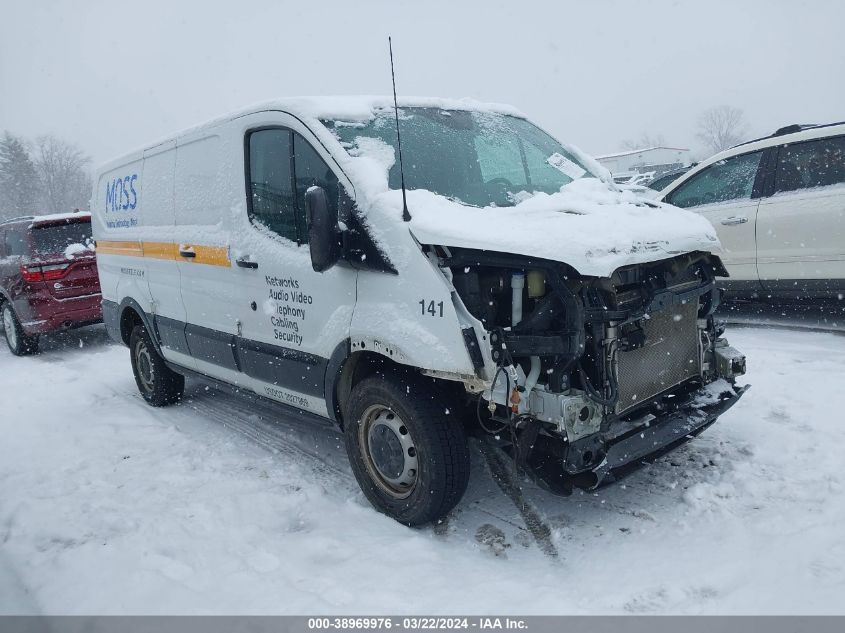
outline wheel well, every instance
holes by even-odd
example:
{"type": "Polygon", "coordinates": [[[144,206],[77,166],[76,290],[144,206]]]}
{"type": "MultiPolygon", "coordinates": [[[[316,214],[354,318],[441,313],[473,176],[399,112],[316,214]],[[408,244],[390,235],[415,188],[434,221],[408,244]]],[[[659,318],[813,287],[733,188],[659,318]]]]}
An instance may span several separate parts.
{"type": "Polygon", "coordinates": [[[457,400],[464,391],[461,387],[460,383],[423,376],[417,368],[398,363],[387,357],[377,353],[368,351],[359,351],[350,355],[344,363],[339,373],[334,387],[335,397],[335,408],[338,422],[342,429],[346,415],[347,403],[352,390],[356,384],[368,377],[379,372],[410,375],[422,380],[429,380],[438,384],[445,399],[453,399],[457,400]]]}
{"type": "Polygon", "coordinates": [[[346,413],[347,403],[353,387],[357,383],[381,369],[398,370],[401,366],[388,358],[377,353],[366,351],[359,351],[350,355],[343,364],[334,385],[336,415],[339,423],[342,428],[346,413]]]}
{"type": "Polygon", "coordinates": [[[127,307],[122,311],[120,319],[120,332],[122,341],[128,345],[130,336],[132,331],[136,325],[143,325],[144,323],[141,317],[135,309],[131,307],[127,307]]]}

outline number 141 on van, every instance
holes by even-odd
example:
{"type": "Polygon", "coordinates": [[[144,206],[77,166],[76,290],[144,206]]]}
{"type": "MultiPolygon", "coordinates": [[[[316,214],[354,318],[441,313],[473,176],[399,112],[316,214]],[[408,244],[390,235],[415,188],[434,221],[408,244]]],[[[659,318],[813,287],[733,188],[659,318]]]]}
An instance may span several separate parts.
{"type": "Polygon", "coordinates": [[[419,301],[421,308],[421,313],[424,317],[426,315],[444,317],[444,302],[442,301],[435,303],[434,299],[427,302],[425,299],[419,301]]]}

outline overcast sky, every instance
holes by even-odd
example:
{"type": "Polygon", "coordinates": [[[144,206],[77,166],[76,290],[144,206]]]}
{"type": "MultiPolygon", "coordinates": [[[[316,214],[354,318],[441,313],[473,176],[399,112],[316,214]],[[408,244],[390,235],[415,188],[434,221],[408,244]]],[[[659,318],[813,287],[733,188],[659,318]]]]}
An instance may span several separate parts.
{"type": "Polygon", "coordinates": [[[679,1],[509,2],[357,1],[318,0],[294,2],[145,0],[138,2],[0,0],[0,129],[29,137],[50,132],[80,144],[99,163],[177,130],[249,104],[279,96],[338,94],[386,94],[391,90],[386,36],[393,34],[399,94],[463,97],[514,104],[558,137],[596,155],[616,151],[625,139],[662,134],[669,145],[696,148],[695,123],[702,109],[724,103],[744,109],[753,134],[763,135],[792,122],[827,122],[845,119],[845,1],[679,1]]]}

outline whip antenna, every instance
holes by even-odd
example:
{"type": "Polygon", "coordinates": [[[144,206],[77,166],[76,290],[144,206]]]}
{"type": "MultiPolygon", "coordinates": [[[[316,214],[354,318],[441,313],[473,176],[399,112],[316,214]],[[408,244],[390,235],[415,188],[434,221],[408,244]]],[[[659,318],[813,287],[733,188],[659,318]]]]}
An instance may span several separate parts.
{"type": "Polygon", "coordinates": [[[403,211],[402,216],[404,221],[407,222],[411,220],[411,216],[408,210],[407,204],[402,157],[401,139],[399,127],[398,106],[396,92],[396,88],[394,66],[392,48],[392,40],[389,35],[389,45],[392,83],[393,87],[394,107],[399,161],[403,206],[403,211]]]}

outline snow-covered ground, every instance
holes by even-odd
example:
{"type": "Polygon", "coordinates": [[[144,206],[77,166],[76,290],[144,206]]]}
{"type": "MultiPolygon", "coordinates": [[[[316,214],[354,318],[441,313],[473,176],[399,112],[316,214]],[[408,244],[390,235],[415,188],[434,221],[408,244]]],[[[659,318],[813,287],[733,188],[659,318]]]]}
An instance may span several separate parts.
{"type": "Polygon", "coordinates": [[[701,437],[615,486],[566,498],[553,497],[522,481],[522,491],[496,484],[489,471],[506,467],[486,445],[473,440],[473,475],[466,498],[443,525],[420,530],[406,529],[372,510],[358,491],[337,433],[281,414],[271,405],[191,383],[185,403],[158,411],[147,406],[136,393],[126,348],[110,345],[99,327],[54,338],[41,356],[19,359],[0,349],[0,613],[328,613],[845,613],[845,414],[845,335],[740,327],[729,332],[732,343],[748,354],[750,393],[701,437]]]}

